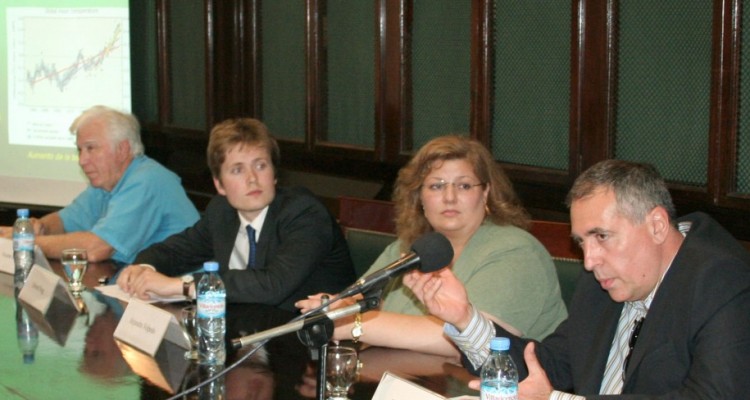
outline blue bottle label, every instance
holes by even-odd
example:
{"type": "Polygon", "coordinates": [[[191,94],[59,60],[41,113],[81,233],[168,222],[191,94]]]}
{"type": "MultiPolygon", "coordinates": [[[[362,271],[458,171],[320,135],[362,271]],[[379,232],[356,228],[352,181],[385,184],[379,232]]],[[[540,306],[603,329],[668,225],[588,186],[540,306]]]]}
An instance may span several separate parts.
{"type": "Polygon", "coordinates": [[[13,251],[34,251],[34,235],[27,233],[23,234],[13,233],[13,251]]]}
{"type": "Polygon", "coordinates": [[[197,305],[197,316],[200,318],[223,318],[225,315],[226,304],[225,303],[226,294],[223,292],[210,291],[212,292],[203,293],[198,296],[197,305]]]}
{"type": "Polygon", "coordinates": [[[480,393],[481,400],[518,400],[518,390],[517,385],[502,384],[498,381],[487,381],[482,383],[480,393]]]}

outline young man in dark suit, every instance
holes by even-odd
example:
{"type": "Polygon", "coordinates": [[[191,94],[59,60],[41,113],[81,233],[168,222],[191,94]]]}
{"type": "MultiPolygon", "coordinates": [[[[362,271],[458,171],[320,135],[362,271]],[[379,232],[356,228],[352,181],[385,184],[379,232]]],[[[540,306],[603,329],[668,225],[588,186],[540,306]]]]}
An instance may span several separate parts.
{"type": "MultiPolygon", "coordinates": [[[[750,381],[746,376],[750,366],[750,254],[725,230],[706,214],[696,213],[674,220],[674,209],[670,195],[663,180],[652,166],[610,159],[591,167],[577,179],[568,197],[573,237],[583,249],[586,272],[579,280],[569,310],[569,317],[550,336],[539,342],[516,337],[481,317],[471,305],[461,284],[447,271],[431,274],[410,273],[403,280],[435,315],[448,322],[445,331],[466,355],[465,364],[476,373],[486,355],[489,339],[495,335],[511,337],[511,352],[517,362],[522,380],[519,386],[519,399],[592,399],[601,396],[659,399],[745,399],[750,391],[750,381]]],[[[475,380],[470,386],[479,387],[475,380]]]]}
{"type": "Polygon", "coordinates": [[[323,204],[304,188],[285,188],[276,186],[280,155],[277,143],[262,122],[248,118],[225,120],[212,129],[207,152],[208,162],[218,194],[209,203],[201,219],[192,227],[144,250],[137,256],[134,264],[122,271],[116,283],[126,291],[143,298],[153,294],[162,296],[182,293],[191,297],[195,296],[195,280],[192,275],[208,260],[219,261],[220,274],[227,288],[227,301],[268,304],[295,312],[294,302],[314,293],[340,291],[356,279],[346,242],[335,219],[323,204]]]}

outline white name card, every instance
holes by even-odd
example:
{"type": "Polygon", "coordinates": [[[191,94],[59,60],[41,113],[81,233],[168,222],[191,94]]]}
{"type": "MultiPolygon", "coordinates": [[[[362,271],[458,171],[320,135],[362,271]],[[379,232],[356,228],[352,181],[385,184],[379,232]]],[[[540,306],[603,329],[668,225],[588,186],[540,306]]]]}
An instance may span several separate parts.
{"type": "Polygon", "coordinates": [[[446,400],[446,398],[419,385],[410,381],[403,379],[392,373],[386,371],[381,378],[381,380],[372,398],[374,400],[446,400]]]}
{"type": "MultiPolygon", "coordinates": [[[[15,263],[13,257],[13,247],[12,240],[7,238],[0,238],[0,272],[11,274],[14,274],[15,270],[15,263]]],[[[35,265],[39,265],[50,270],[50,266],[49,262],[39,246],[35,246],[35,265]]]]}
{"type": "Polygon", "coordinates": [[[13,257],[12,243],[11,239],[4,238],[0,238],[0,272],[8,273],[13,274],[15,269],[13,257]]]}
{"type": "Polygon", "coordinates": [[[190,345],[174,315],[167,311],[132,297],[126,308],[114,333],[115,338],[151,356],[155,356],[164,339],[188,350],[190,345]]]}
{"type": "Polygon", "coordinates": [[[114,337],[125,360],[135,373],[147,379],[152,383],[171,393],[175,393],[178,388],[191,362],[185,358],[185,352],[190,349],[189,340],[172,313],[135,298],[131,298],[114,332],[114,337]]]}
{"type": "Polygon", "coordinates": [[[79,304],[68,289],[66,284],[56,273],[35,264],[30,271],[27,280],[18,295],[18,299],[41,331],[63,347],[75,320],[80,312],[79,304]]]}
{"type": "Polygon", "coordinates": [[[44,315],[49,311],[50,305],[55,298],[78,309],[77,303],[61,278],[53,272],[47,269],[34,265],[30,271],[26,282],[20,292],[18,298],[44,315]]]}

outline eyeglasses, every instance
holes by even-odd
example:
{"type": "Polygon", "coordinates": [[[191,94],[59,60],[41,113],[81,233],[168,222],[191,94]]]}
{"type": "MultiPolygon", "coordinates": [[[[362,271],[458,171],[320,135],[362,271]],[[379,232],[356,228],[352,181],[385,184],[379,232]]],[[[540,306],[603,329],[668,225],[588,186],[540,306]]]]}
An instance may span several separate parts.
{"type": "Polygon", "coordinates": [[[448,185],[452,185],[454,189],[459,193],[465,193],[470,191],[475,187],[480,186],[484,186],[484,183],[480,183],[474,184],[466,182],[448,182],[442,180],[421,186],[429,192],[437,194],[438,193],[444,193],[448,185]]]}
{"type": "Polygon", "coordinates": [[[643,317],[636,320],[633,327],[630,339],[628,345],[628,353],[624,361],[623,372],[622,371],[623,377],[623,381],[625,378],[625,374],[628,367],[632,352],[635,345],[639,336],[640,331],[643,323],[646,317],[643,317]]]}

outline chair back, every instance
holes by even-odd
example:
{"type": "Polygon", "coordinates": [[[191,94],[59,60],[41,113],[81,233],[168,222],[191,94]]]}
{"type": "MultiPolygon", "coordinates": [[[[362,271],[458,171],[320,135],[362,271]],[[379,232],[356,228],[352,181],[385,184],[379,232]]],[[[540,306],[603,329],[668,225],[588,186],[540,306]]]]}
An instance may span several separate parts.
{"type": "Polygon", "coordinates": [[[338,217],[340,225],[350,228],[355,228],[386,233],[395,234],[395,214],[393,202],[344,196],[339,198],[339,213],[338,217]]]}
{"type": "Polygon", "coordinates": [[[530,231],[545,247],[551,255],[556,268],[562,297],[566,305],[569,305],[579,277],[584,270],[582,262],[582,253],[580,248],[575,244],[570,235],[571,227],[569,223],[554,222],[550,221],[534,220],[530,229],[530,231]]]}
{"type": "Polygon", "coordinates": [[[351,197],[339,197],[339,223],[343,230],[348,244],[356,275],[360,277],[366,272],[377,258],[389,244],[396,240],[393,203],[384,201],[351,197]]]}

